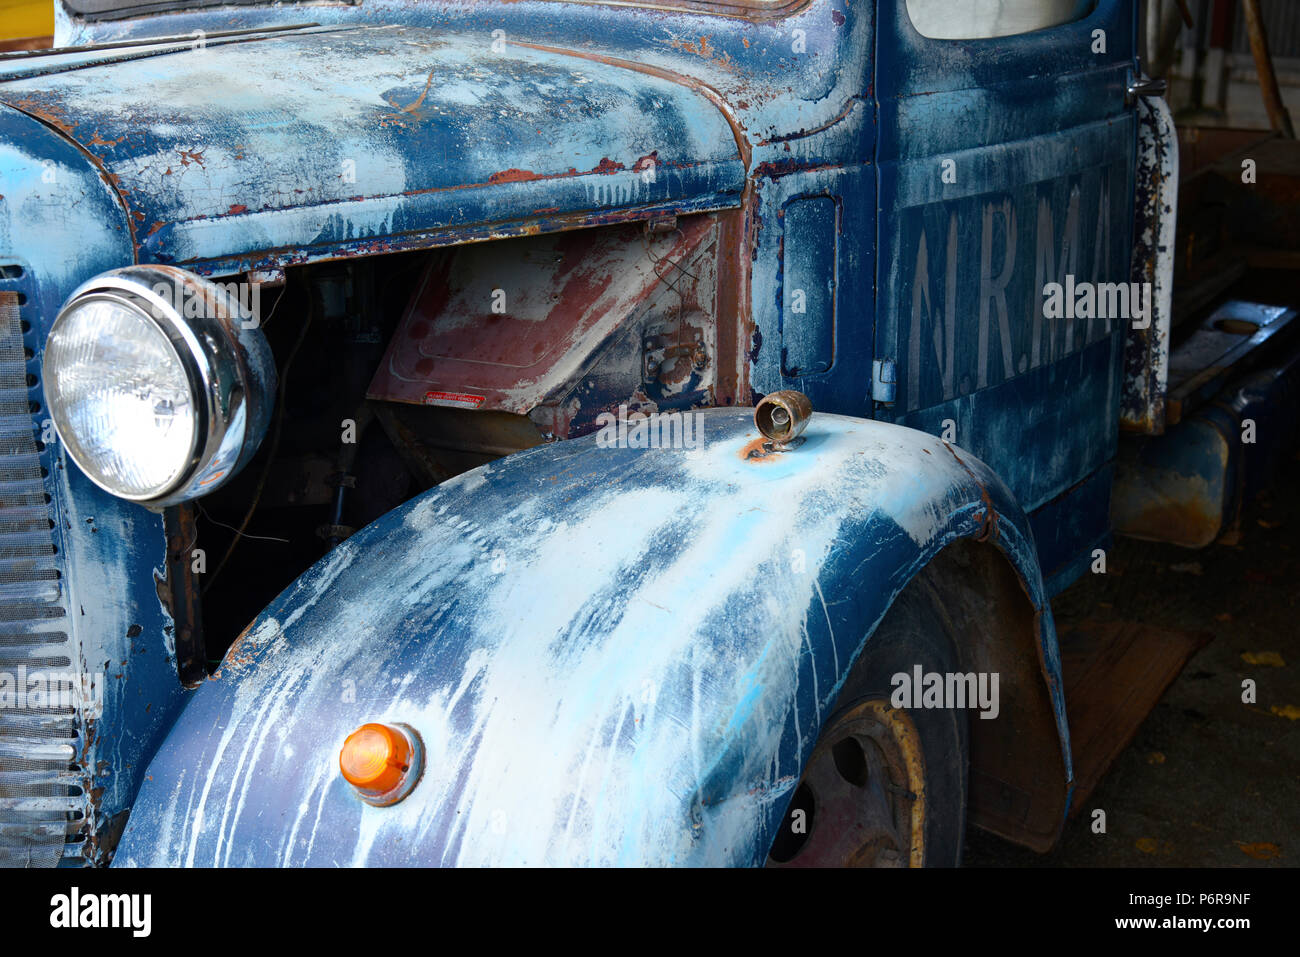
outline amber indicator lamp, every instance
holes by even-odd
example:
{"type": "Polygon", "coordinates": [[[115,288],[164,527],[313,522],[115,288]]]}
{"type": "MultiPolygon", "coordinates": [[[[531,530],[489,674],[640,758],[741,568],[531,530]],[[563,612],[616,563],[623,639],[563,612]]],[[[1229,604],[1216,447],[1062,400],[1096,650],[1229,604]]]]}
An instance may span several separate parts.
{"type": "Polygon", "coordinates": [[[366,723],[347,737],[340,752],[340,768],[343,776],[363,800],[380,806],[393,804],[406,797],[420,776],[422,751],[418,737],[412,729],[403,725],[375,723],[366,723]]]}

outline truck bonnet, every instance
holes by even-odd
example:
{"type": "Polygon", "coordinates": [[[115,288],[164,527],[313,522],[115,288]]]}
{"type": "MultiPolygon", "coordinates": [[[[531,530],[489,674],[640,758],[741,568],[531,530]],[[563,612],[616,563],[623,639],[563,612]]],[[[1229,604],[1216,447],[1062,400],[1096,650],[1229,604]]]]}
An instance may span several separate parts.
{"type": "Polygon", "coordinates": [[[308,27],[22,57],[0,64],[0,100],[71,136],[117,192],[130,216],[139,261],[184,264],[215,273],[636,218],[651,210],[690,212],[738,205],[745,173],[734,134],[718,107],[697,89],[639,70],[496,40],[490,34],[398,27],[308,27]]]}

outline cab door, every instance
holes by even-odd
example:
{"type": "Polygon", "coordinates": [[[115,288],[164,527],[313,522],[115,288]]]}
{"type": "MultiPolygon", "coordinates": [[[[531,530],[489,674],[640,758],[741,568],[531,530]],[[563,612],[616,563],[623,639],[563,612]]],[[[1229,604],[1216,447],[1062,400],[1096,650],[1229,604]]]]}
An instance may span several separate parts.
{"type": "Polygon", "coordinates": [[[960,4],[927,0],[881,0],[875,82],[878,105],[878,313],[875,331],[876,367],[893,363],[893,402],[876,408],[877,417],[932,432],[979,456],[1000,473],[1034,521],[1044,572],[1065,575],[1088,547],[1106,536],[1110,470],[1116,449],[1125,309],[1129,283],[1136,124],[1133,105],[1135,25],[1134,0],[974,0],[960,4]],[[1091,286],[1092,305],[1077,300],[1091,286]]]}

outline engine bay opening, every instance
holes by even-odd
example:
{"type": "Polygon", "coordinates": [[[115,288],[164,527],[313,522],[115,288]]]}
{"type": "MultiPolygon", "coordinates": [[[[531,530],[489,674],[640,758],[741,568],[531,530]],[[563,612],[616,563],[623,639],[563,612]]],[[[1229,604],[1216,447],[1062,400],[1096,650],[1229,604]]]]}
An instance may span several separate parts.
{"type": "Polygon", "coordinates": [[[192,684],[216,667],[239,632],[294,579],[355,531],[440,482],[515,451],[596,431],[600,413],[675,411],[734,403],[741,384],[739,321],[735,315],[719,315],[719,273],[726,268],[723,237],[728,213],[700,215],[292,267],[258,289],[260,325],[272,348],[280,382],[272,424],[257,454],[240,475],[212,494],[169,510],[168,523],[175,568],[185,575],[189,627],[177,626],[193,642],[188,654],[177,644],[183,679],[192,684]]]}

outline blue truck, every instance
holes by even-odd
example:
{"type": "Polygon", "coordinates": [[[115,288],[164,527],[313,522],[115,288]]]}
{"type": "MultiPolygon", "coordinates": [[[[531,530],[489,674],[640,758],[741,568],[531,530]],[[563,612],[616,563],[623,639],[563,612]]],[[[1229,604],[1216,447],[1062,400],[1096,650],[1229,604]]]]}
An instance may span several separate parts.
{"type": "Polygon", "coordinates": [[[1288,309],[1244,303],[1206,328],[1238,350],[1193,369],[1172,354],[1178,139],[1158,82],[1141,72],[1134,0],[1006,0],[953,5],[925,0],[649,0],[645,2],[57,0],[55,49],[0,56],[0,672],[0,864],[180,866],[486,865],[955,865],[968,824],[1043,852],[1192,650],[1161,645],[1064,650],[1108,665],[1067,673],[1049,599],[1082,575],[1102,571],[1113,532],[1213,540],[1231,526],[1254,451],[1233,438],[1289,382],[1288,309]],[[1249,396],[1234,375],[1255,356],[1249,396]]]}

